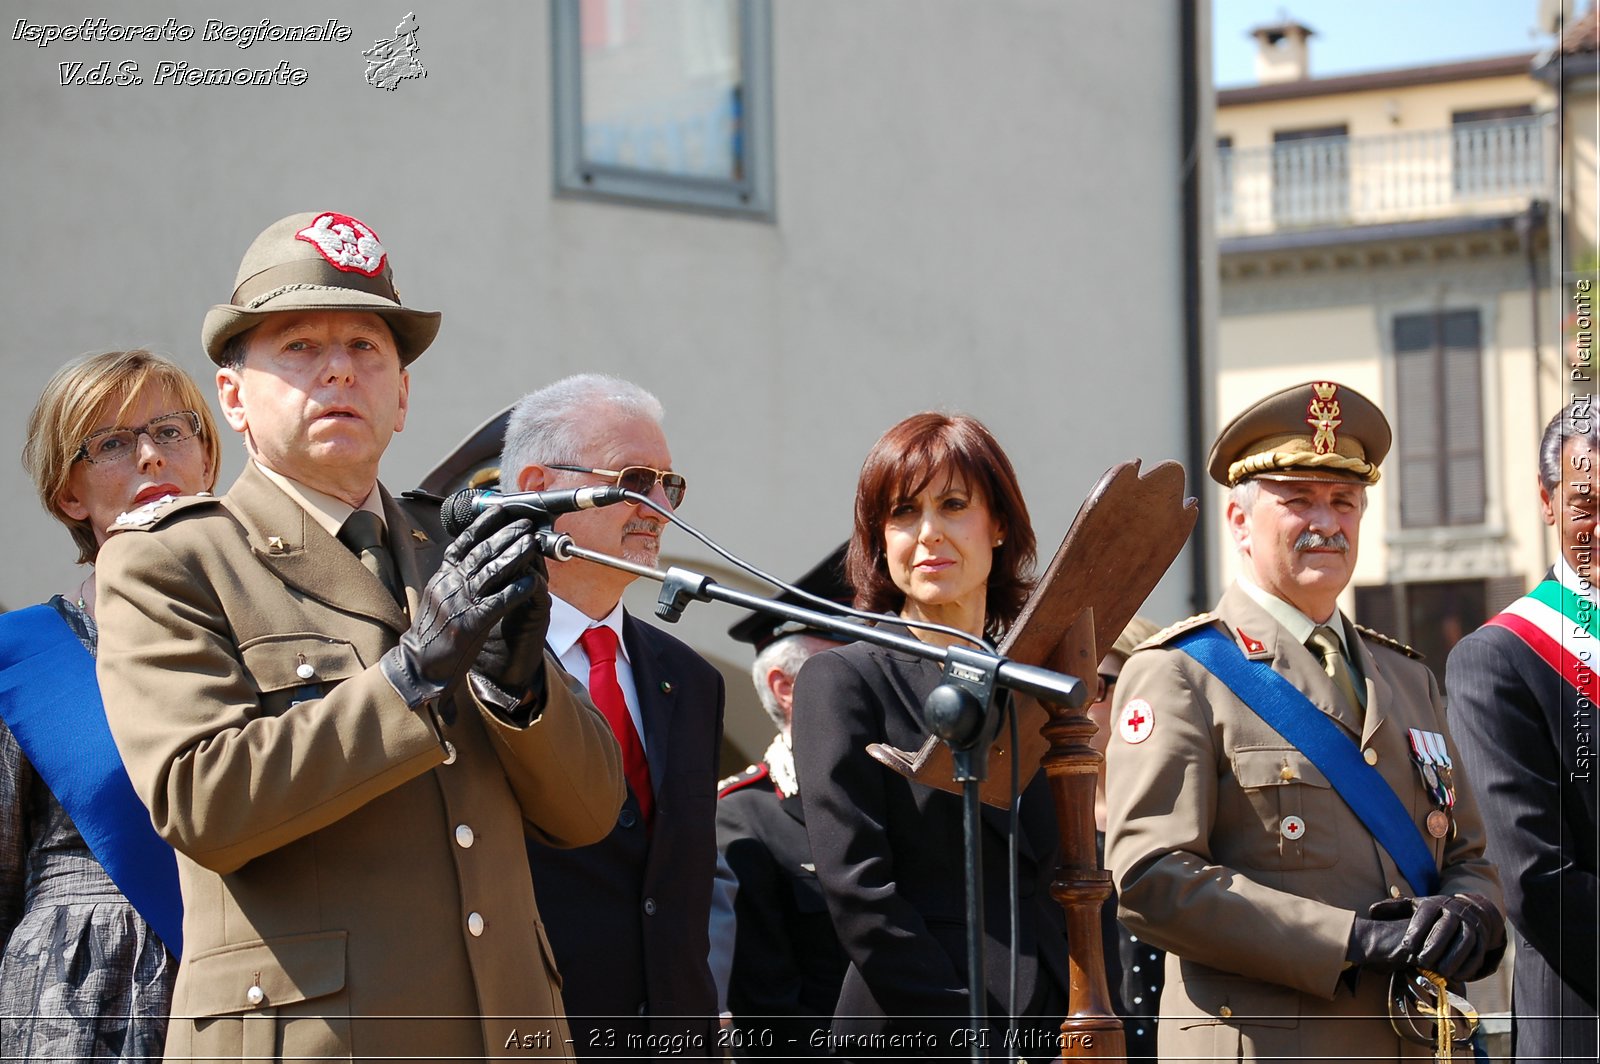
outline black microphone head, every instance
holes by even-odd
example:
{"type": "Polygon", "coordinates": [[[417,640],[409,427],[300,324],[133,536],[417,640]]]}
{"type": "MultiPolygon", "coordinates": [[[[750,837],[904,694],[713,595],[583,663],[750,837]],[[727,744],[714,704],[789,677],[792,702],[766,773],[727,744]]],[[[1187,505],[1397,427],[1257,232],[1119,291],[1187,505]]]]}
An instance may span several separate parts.
{"type": "Polygon", "coordinates": [[[483,489],[468,488],[457,492],[445,499],[441,506],[441,521],[446,534],[453,539],[459,536],[470,525],[484,509],[484,497],[496,494],[483,489]]]}

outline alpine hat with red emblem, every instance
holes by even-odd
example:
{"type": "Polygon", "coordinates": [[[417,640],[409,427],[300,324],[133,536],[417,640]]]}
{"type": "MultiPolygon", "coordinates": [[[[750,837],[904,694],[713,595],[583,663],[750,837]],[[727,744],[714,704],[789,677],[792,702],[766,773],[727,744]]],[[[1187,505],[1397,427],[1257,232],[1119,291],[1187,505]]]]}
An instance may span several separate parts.
{"type": "Polygon", "coordinates": [[[272,224],[257,237],[245,253],[229,303],[211,307],[202,327],[202,342],[210,359],[221,366],[223,350],[230,339],[258,324],[267,315],[287,311],[366,311],[381,315],[394,333],[402,363],[407,366],[429,347],[438,332],[441,313],[404,308],[394,284],[388,252],[370,226],[350,216],[329,211],[294,214],[272,224]]]}
{"type": "Polygon", "coordinates": [[[1228,488],[1251,478],[1290,480],[1355,481],[1371,485],[1379,479],[1378,467],[1390,449],[1393,434],[1385,415],[1371,400],[1353,389],[1331,381],[1311,381],[1275,392],[1246,408],[1221,431],[1209,454],[1208,471],[1213,479],[1228,488]]]}

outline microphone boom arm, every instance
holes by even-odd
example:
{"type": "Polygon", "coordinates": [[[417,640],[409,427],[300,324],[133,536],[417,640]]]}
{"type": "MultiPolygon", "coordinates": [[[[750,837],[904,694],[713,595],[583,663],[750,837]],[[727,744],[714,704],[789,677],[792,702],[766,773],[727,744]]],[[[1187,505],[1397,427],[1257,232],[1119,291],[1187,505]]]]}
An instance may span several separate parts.
{"type": "Polygon", "coordinates": [[[725,587],[708,576],[676,566],[664,571],[576,546],[569,535],[544,527],[537,531],[541,552],[557,561],[581,559],[661,583],[656,613],[664,621],[676,622],[691,601],[716,601],[801,623],[805,627],[833,634],[843,641],[865,641],[940,663],[949,669],[974,670],[992,674],[994,685],[1028,694],[1043,701],[1074,708],[1084,705],[1089,690],[1080,678],[1013,661],[982,651],[964,649],[956,656],[946,649],[856,621],[725,587]]]}

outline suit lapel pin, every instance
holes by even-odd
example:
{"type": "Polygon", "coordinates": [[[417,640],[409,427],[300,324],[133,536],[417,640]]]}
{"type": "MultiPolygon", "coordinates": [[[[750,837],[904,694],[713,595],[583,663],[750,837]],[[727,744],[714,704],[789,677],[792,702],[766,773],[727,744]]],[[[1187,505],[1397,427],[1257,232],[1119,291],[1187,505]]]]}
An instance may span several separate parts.
{"type": "Polygon", "coordinates": [[[1240,639],[1246,649],[1248,654],[1256,654],[1263,653],[1266,649],[1263,643],[1249,636],[1241,629],[1236,629],[1240,639]]]}
{"type": "Polygon", "coordinates": [[[418,543],[425,543],[429,541],[428,536],[422,531],[418,529],[412,529],[410,534],[418,543]]]}
{"type": "Polygon", "coordinates": [[[665,694],[671,694],[673,690],[673,686],[671,682],[664,680],[660,682],[660,690],[665,694]]]}

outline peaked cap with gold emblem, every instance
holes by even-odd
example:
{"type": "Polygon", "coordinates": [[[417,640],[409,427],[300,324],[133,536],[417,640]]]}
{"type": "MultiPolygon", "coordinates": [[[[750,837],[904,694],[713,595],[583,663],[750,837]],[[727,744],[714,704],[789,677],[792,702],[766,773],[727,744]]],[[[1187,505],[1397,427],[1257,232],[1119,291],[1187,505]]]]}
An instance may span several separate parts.
{"type": "Polygon", "coordinates": [[[1391,427],[1381,410],[1363,394],[1335,382],[1317,381],[1300,384],[1272,393],[1241,412],[1221,431],[1209,454],[1208,471],[1212,478],[1228,488],[1251,478],[1375,483],[1379,478],[1378,466],[1391,448],[1391,427]]]}
{"type": "Polygon", "coordinates": [[[384,319],[394,334],[402,364],[407,366],[433,342],[440,324],[441,313],[408,309],[400,301],[388,252],[371,227],[348,215],[325,211],[292,215],[278,220],[257,236],[244,255],[229,303],[211,307],[202,327],[202,344],[212,361],[219,364],[226,341],[260,323],[266,315],[286,311],[347,311],[375,313],[384,319]]]}

